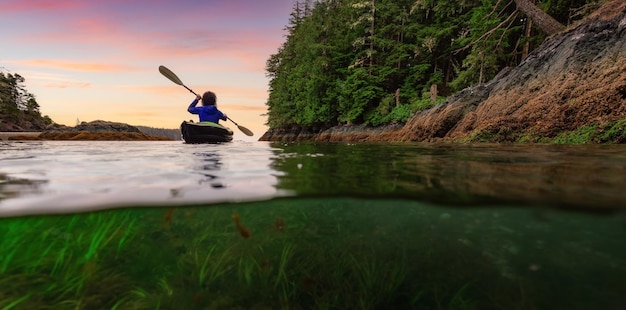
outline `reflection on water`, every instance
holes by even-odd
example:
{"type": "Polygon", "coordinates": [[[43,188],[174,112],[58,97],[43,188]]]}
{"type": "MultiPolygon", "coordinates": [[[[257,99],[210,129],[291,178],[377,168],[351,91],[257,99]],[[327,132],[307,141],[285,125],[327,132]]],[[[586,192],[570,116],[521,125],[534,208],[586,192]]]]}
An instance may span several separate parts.
{"type": "Polygon", "coordinates": [[[612,146],[493,145],[405,144],[386,145],[376,144],[275,144],[274,169],[287,172],[280,180],[279,186],[306,195],[334,195],[349,194],[365,196],[403,197],[445,203],[481,205],[495,203],[534,205],[581,209],[596,212],[626,208],[626,147],[620,145],[612,146]]]}
{"type": "Polygon", "coordinates": [[[0,200],[5,199],[12,198],[16,197],[20,195],[29,194],[33,195],[40,194],[44,191],[40,188],[48,182],[45,180],[34,180],[13,178],[6,175],[0,173],[0,200]]]}
{"type": "Polygon", "coordinates": [[[214,150],[215,151],[194,152],[193,154],[198,158],[194,163],[193,171],[203,176],[199,181],[200,184],[204,183],[215,184],[221,184],[218,182],[213,183],[214,180],[220,177],[213,172],[221,170],[222,163],[221,162],[221,157],[218,151],[214,150]]]}
{"type": "Polygon", "coordinates": [[[62,213],[130,206],[153,206],[262,200],[286,195],[275,188],[276,176],[269,168],[270,149],[267,145],[241,142],[221,145],[189,145],[177,142],[69,141],[48,141],[33,143],[12,142],[0,146],[0,174],[5,175],[6,179],[37,184],[37,192],[22,186],[0,186],[0,216],[43,213],[62,213]]]}

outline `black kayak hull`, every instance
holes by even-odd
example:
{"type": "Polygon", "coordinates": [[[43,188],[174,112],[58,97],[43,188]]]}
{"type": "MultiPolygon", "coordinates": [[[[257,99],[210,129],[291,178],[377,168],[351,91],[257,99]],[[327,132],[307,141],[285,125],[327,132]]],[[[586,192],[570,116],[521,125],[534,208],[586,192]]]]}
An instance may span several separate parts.
{"type": "Polygon", "coordinates": [[[196,123],[184,121],[181,124],[180,128],[183,139],[186,143],[194,144],[201,143],[219,143],[232,141],[233,137],[233,131],[219,124],[208,122],[196,123]]]}

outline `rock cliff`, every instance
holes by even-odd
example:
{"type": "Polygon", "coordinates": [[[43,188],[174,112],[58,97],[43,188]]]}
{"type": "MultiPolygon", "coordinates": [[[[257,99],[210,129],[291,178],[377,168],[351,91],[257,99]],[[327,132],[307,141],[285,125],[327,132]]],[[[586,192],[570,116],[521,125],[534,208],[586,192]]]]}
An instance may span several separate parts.
{"type": "Polygon", "coordinates": [[[300,132],[283,129],[271,129],[261,137],[260,141],[292,141],[296,140],[331,141],[440,141],[463,142],[475,141],[494,142],[547,142],[567,134],[586,133],[589,142],[626,143],[626,0],[614,0],[608,2],[586,19],[549,38],[516,67],[504,69],[490,82],[463,90],[451,96],[447,101],[432,108],[413,115],[404,126],[390,126],[382,128],[348,127],[338,127],[316,132],[300,132]]]}

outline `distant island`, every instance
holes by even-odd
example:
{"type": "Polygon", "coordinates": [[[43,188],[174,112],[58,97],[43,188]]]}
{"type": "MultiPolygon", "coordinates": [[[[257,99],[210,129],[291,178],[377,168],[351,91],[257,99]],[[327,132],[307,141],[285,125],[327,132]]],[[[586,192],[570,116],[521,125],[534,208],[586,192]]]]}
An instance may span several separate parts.
{"type": "MultiPolygon", "coordinates": [[[[3,140],[87,140],[132,141],[164,141],[181,140],[180,130],[174,129],[155,128],[144,126],[134,126],[123,123],[97,120],[90,122],[81,122],[78,126],[72,127],[55,124],[46,127],[38,131],[0,131],[0,138],[3,140]]],[[[3,122],[4,125],[15,126],[14,124],[10,124],[3,122]]]]}
{"type": "Polygon", "coordinates": [[[181,140],[180,131],[175,129],[165,129],[142,126],[134,126],[123,123],[98,120],[90,122],[82,122],[74,127],[70,127],[56,124],[47,127],[40,132],[3,132],[0,136],[7,140],[105,140],[128,141],[158,141],[181,140]]]}
{"type": "Polygon", "coordinates": [[[0,139],[5,140],[143,140],[148,141],[181,140],[181,135],[178,129],[155,128],[144,126],[134,126],[123,123],[99,120],[88,122],[82,122],[73,127],[57,124],[48,115],[42,116],[39,110],[39,105],[34,95],[28,92],[24,86],[25,78],[18,74],[5,73],[0,70],[0,139]]]}

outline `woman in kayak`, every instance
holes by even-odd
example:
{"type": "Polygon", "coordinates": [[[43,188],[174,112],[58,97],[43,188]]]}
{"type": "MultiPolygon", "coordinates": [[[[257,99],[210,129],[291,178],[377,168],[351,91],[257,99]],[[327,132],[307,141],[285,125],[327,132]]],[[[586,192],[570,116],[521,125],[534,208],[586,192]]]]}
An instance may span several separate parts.
{"type": "Polygon", "coordinates": [[[202,96],[197,95],[196,99],[192,102],[188,108],[188,112],[199,115],[199,122],[210,122],[219,123],[219,119],[227,120],[227,116],[216,108],[216,94],[210,91],[206,91],[202,96]],[[202,99],[202,106],[196,107],[197,104],[200,99],[202,99]]]}

